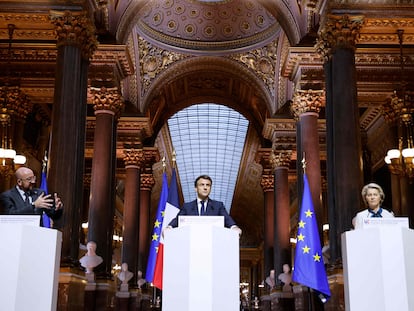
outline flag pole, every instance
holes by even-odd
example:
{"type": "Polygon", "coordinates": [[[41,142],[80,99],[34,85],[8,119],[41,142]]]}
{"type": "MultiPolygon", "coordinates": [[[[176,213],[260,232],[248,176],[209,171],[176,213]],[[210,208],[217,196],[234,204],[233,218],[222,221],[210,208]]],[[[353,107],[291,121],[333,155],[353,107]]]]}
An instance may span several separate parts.
{"type": "MultiPolygon", "coordinates": [[[[313,311],[312,298],[311,294],[312,296],[311,290],[309,286],[305,286],[307,287],[307,293],[308,307],[308,311],[313,311]]],[[[305,152],[303,152],[303,156],[301,161],[302,165],[303,175],[306,174],[306,166],[307,164],[306,159],[305,152]]],[[[303,189],[303,186],[302,187],[303,189]]]]}

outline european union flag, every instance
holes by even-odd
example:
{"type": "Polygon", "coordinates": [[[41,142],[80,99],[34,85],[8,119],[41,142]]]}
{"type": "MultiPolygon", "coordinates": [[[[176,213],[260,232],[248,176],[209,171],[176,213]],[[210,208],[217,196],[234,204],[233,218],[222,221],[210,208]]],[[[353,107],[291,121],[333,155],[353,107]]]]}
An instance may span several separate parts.
{"type": "Polygon", "coordinates": [[[156,263],[158,253],[158,249],[162,232],[162,227],[164,214],[168,196],[168,185],[167,176],[165,172],[163,173],[162,186],[161,193],[157,211],[156,218],[154,224],[153,232],[151,238],[151,243],[150,247],[147,267],[146,274],[146,280],[151,283],[153,282],[156,263]]]}
{"type": "Polygon", "coordinates": [[[302,202],[300,210],[297,237],[296,251],[295,252],[294,268],[292,276],[292,280],[303,285],[322,293],[327,300],[331,295],[330,291],[323,259],[316,217],[313,204],[310,190],[306,174],[304,174],[303,179],[304,185],[302,202]]]}

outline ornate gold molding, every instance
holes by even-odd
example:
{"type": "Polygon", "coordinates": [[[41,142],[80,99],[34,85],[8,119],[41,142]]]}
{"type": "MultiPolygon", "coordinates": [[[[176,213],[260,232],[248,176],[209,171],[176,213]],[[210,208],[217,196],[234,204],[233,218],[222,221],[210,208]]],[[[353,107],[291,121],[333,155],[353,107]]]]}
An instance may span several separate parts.
{"type": "Polygon", "coordinates": [[[296,91],[293,97],[293,101],[291,105],[291,110],[293,113],[296,120],[298,120],[301,114],[308,112],[315,112],[318,117],[321,107],[325,105],[325,94],[324,90],[296,90],[296,91]]]}
{"type": "Polygon", "coordinates": [[[136,149],[133,148],[129,149],[123,149],[124,155],[123,159],[126,168],[127,170],[129,166],[130,167],[142,168],[145,162],[145,155],[143,149],[136,149]]]}
{"type": "Polygon", "coordinates": [[[124,102],[122,96],[119,91],[118,87],[113,88],[109,88],[103,87],[99,88],[91,87],[89,88],[92,98],[92,104],[94,105],[95,115],[99,113],[99,111],[109,111],[113,113],[117,119],[121,111],[124,106],[124,102]]]}
{"type": "Polygon", "coordinates": [[[140,189],[143,190],[147,191],[151,191],[153,187],[155,184],[155,179],[152,173],[144,173],[140,175],[140,185],[141,185],[140,189]]]}
{"type": "Polygon", "coordinates": [[[52,22],[55,26],[55,31],[57,42],[57,46],[70,45],[78,46],[81,50],[82,56],[86,59],[90,59],[97,48],[98,42],[95,33],[95,27],[90,19],[85,12],[57,11],[50,11],[50,17],[52,22]]]}
{"type": "Polygon", "coordinates": [[[267,175],[262,175],[262,177],[260,183],[262,188],[264,192],[270,192],[274,191],[274,175],[269,175],[265,174],[267,175]]]}
{"type": "Polygon", "coordinates": [[[363,26],[364,21],[364,17],[360,15],[356,16],[351,16],[346,14],[344,15],[328,15],[328,19],[318,34],[319,38],[318,38],[315,46],[318,52],[323,56],[325,61],[328,61],[330,57],[338,48],[355,50],[355,46],[360,34],[361,27],[363,26]]]}
{"type": "Polygon", "coordinates": [[[286,150],[280,151],[276,150],[272,150],[272,151],[269,157],[269,160],[274,170],[278,168],[284,167],[285,168],[289,168],[290,162],[292,158],[292,151],[290,150],[286,150]]]}

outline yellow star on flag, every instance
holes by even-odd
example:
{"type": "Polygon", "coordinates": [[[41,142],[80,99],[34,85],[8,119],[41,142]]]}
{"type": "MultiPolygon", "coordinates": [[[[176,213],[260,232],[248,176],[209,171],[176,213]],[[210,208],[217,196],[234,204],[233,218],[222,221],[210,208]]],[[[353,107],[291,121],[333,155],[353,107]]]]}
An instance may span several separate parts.
{"type": "Polygon", "coordinates": [[[308,209],[305,213],[306,217],[312,217],[313,212],[308,209]]]}
{"type": "Polygon", "coordinates": [[[301,233],[300,233],[297,238],[299,242],[300,241],[304,241],[305,236],[301,233]]]}
{"type": "Polygon", "coordinates": [[[303,253],[309,253],[310,249],[308,246],[306,246],[301,249],[303,249],[303,253]]]}
{"type": "Polygon", "coordinates": [[[157,241],[159,237],[155,232],[152,236],[152,241],[157,241]]]}
{"type": "Polygon", "coordinates": [[[301,228],[304,228],[306,223],[301,220],[298,225],[300,229],[301,228]]]}
{"type": "Polygon", "coordinates": [[[154,228],[159,228],[161,224],[162,223],[157,220],[159,219],[157,219],[154,224],[154,228]]]}
{"type": "Polygon", "coordinates": [[[317,253],[313,256],[314,260],[315,261],[316,261],[320,262],[321,256],[317,253]]]}

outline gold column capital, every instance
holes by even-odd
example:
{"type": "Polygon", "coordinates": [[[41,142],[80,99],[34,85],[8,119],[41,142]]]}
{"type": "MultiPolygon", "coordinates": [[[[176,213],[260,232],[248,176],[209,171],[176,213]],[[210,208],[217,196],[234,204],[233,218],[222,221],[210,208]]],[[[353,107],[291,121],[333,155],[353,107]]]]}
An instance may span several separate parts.
{"type": "Polygon", "coordinates": [[[153,187],[155,184],[155,179],[152,173],[143,173],[145,174],[141,174],[140,179],[141,179],[140,182],[141,186],[140,189],[142,190],[151,191],[153,187]]]}
{"type": "Polygon", "coordinates": [[[364,16],[360,15],[334,15],[330,14],[325,24],[318,33],[318,38],[315,46],[319,54],[321,54],[326,62],[338,48],[355,50],[355,46],[360,36],[360,30],[364,22],[364,16]]]}
{"type": "Polygon", "coordinates": [[[289,166],[292,156],[292,151],[290,150],[272,150],[272,152],[270,155],[269,160],[271,164],[273,169],[275,170],[278,168],[289,168],[289,166]]]}
{"type": "Polygon", "coordinates": [[[55,35],[57,39],[57,46],[70,45],[78,46],[81,49],[82,57],[89,60],[97,48],[98,44],[98,41],[95,34],[96,30],[92,21],[84,11],[80,12],[62,11],[51,10],[50,13],[50,18],[55,27],[55,35]]]}
{"type": "Polygon", "coordinates": [[[145,155],[143,149],[138,149],[133,148],[129,149],[124,149],[124,158],[123,158],[126,168],[128,168],[128,166],[133,167],[137,167],[135,168],[140,169],[142,167],[145,162],[145,155]]]}
{"type": "Polygon", "coordinates": [[[104,111],[108,111],[119,117],[120,113],[124,106],[123,97],[119,91],[118,87],[109,88],[103,87],[98,88],[94,87],[90,87],[89,90],[92,97],[92,102],[94,106],[95,115],[99,113],[104,111]]]}
{"type": "Polygon", "coordinates": [[[291,110],[296,120],[298,120],[301,114],[308,112],[313,112],[319,115],[320,110],[323,105],[324,107],[325,101],[325,92],[322,90],[296,90],[293,99],[291,106],[291,110]]]}
{"type": "Polygon", "coordinates": [[[261,186],[264,192],[269,192],[274,191],[274,175],[270,174],[263,174],[261,180],[261,186]]]}

